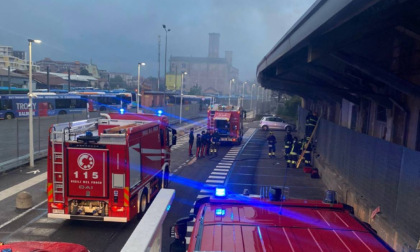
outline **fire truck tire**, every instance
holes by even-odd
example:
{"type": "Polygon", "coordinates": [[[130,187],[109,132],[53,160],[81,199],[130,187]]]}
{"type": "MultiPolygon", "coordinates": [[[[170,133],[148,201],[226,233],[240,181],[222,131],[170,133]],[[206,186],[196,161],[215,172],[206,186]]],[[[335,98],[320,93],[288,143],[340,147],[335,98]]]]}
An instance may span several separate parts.
{"type": "Polygon", "coordinates": [[[139,213],[139,217],[143,217],[148,207],[147,197],[146,193],[148,192],[144,191],[142,194],[141,198],[140,196],[139,213]]]}
{"type": "Polygon", "coordinates": [[[169,170],[170,169],[166,168],[164,173],[163,176],[163,188],[168,188],[169,184],[169,170]]]}

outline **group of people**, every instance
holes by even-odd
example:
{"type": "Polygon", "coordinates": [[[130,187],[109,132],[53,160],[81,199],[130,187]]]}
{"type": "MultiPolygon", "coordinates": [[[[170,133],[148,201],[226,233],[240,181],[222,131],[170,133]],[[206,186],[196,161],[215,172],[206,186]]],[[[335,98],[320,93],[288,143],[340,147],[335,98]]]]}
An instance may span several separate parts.
{"type": "Polygon", "coordinates": [[[287,132],[284,138],[285,156],[287,164],[287,167],[296,168],[297,168],[297,164],[299,156],[302,154],[302,151],[305,151],[303,157],[306,166],[311,166],[311,159],[312,145],[313,144],[309,143],[305,150],[305,148],[308,140],[305,138],[298,140],[298,138],[292,136],[290,131],[287,131],[287,132]]]}
{"type": "MultiPolygon", "coordinates": [[[[312,134],[318,121],[317,113],[310,111],[309,112],[306,119],[305,137],[299,141],[297,137],[293,137],[290,131],[288,130],[284,138],[285,157],[287,162],[287,167],[297,168],[297,164],[299,157],[304,150],[303,159],[306,166],[311,166],[311,153],[314,145],[310,142],[312,134]]],[[[275,137],[271,131],[267,139],[269,150],[268,154],[270,158],[275,158],[276,144],[277,142],[275,137]]]]}
{"type": "MultiPolygon", "coordinates": [[[[196,157],[198,158],[211,155],[217,155],[219,142],[220,142],[220,137],[218,132],[216,128],[212,133],[210,130],[200,132],[196,136],[196,157]]],[[[189,139],[189,156],[193,156],[192,150],[193,152],[194,136],[194,128],[190,128],[189,139]]]]}

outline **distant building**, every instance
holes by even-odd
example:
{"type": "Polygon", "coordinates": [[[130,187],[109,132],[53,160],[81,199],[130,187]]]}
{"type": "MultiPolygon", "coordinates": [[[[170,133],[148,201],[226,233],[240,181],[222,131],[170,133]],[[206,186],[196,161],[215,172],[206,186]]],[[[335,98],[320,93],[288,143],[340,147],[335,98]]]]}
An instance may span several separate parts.
{"type": "Polygon", "coordinates": [[[88,64],[84,63],[80,63],[79,61],[70,62],[60,61],[56,61],[52,60],[49,58],[43,58],[45,59],[36,62],[36,64],[40,66],[40,70],[43,71],[47,71],[47,67],[49,67],[49,71],[51,72],[62,73],[67,73],[69,68],[72,73],[79,74],[81,69],[86,69],[88,68],[88,64]]]}
{"type": "Polygon", "coordinates": [[[208,57],[175,57],[171,56],[169,60],[170,72],[167,76],[167,87],[178,89],[180,88],[180,74],[185,71],[188,73],[184,77],[184,89],[186,93],[192,86],[196,85],[201,86],[202,91],[212,87],[217,93],[224,94],[229,94],[229,82],[232,78],[237,79],[239,74],[238,69],[232,66],[232,51],[225,51],[225,58],[219,58],[219,44],[220,34],[216,33],[209,33],[209,46],[208,57]]]}
{"type": "MultiPolygon", "coordinates": [[[[29,70],[29,63],[25,58],[25,52],[23,51],[13,51],[13,47],[9,46],[0,46],[0,68],[1,68],[5,69],[9,67],[13,70],[29,70]]],[[[40,67],[33,62],[32,67],[33,71],[39,71],[40,67]]]]}

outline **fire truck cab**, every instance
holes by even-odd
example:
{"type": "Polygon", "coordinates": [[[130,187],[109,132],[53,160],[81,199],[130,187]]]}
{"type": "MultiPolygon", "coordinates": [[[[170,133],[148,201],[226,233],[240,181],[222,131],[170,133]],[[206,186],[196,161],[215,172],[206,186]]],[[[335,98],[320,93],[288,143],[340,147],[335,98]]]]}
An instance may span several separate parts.
{"type": "Polygon", "coordinates": [[[56,124],[51,126],[49,131],[47,187],[48,201],[48,217],[54,218],[122,222],[126,222],[137,216],[142,216],[153,199],[162,188],[168,187],[171,145],[176,144],[176,130],[171,128],[167,117],[150,114],[101,114],[101,118],[56,124]]]}
{"type": "Polygon", "coordinates": [[[229,106],[216,104],[209,107],[208,113],[208,121],[207,125],[210,132],[217,130],[219,134],[221,143],[227,143],[240,144],[244,133],[243,123],[243,119],[246,118],[246,111],[239,107],[233,105],[229,106]]]}
{"type": "Polygon", "coordinates": [[[360,222],[352,214],[353,209],[347,205],[336,203],[335,196],[331,196],[331,191],[323,201],[312,200],[286,199],[282,193],[282,188],[274,187],[262,190],[262,195],[250,195],[246,192],[242,195],[226,195],[225,188],[216,188],[215,196],[199,199],[194,208],[194,215],[178,220],[171,230],[171,236],[175,239],[171,246],[171,251],[249,251],[376,251],[393,251],[393,249],[377,236],[375,232],[368,224],[360,222]],[[187,224],[195,218],[195,222],[191,235],[188,249],[186,244],[187,224]]]}

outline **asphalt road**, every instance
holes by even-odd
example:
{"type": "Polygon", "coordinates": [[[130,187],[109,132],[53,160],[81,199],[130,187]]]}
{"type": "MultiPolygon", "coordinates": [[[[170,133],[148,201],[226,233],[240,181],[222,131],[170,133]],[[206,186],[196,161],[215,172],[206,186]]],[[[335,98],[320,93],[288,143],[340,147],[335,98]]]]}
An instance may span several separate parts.
{"type": "MultiPolygon", "coordinates": [[[[277,158],[268,158],[268,150],[266,142],[266,132],[257,129],[257,122],[245,123],[246,132],[244,142],[239,146],[224,146],[220,148],[217,157],[206,157],[198,159],[189,157],[187,153],[188,143],[187,134],[178,138],[177,146],[172,151],[170,187],[176,190],[175,198],[170,211],[164,223],[162,251],[168,251],[169,245],[172,240],[169,236],[169,228],[179,218],[188,216],[196,199],[209,195],[211,191],[207,190],[217,185],[224,185],[228,187],[228,192],[241,193],[245,187],[252,193],[259,193],[261,187],[273,185],[288,186],[290,190],[290,197],[314,199],[320,199],[324,196],[325,187],[320,180],[311,179],[308,174],[304,174],[301,169],[285,169],[286,165],[283,155],[282,140],[284,135],[284,131],[274,131],[278,143],[277,158]]],[[[120,251],[128,238],[138,223],[138,219],[127,223],[92,222],[48,219],[46,215],[46,159],[36,161],[36,168],[22,167],[0,175],[0,241],[7,242],[22,240],[39,240],[72,242],[81,244],[87,247],[92,251],[120,251]],[[33,198],[34,208],[27,210],[16,210],[15,205],[16,193],[21,190],[15,186],[20,183],[24,183],[21,187],[28,187],[26,191],[30,192],[33,198]]],[[[190,223],[189,232],[194,223],[190,223]]],[[[196,124],[196,131],[201,127],[196,124]]]]}

